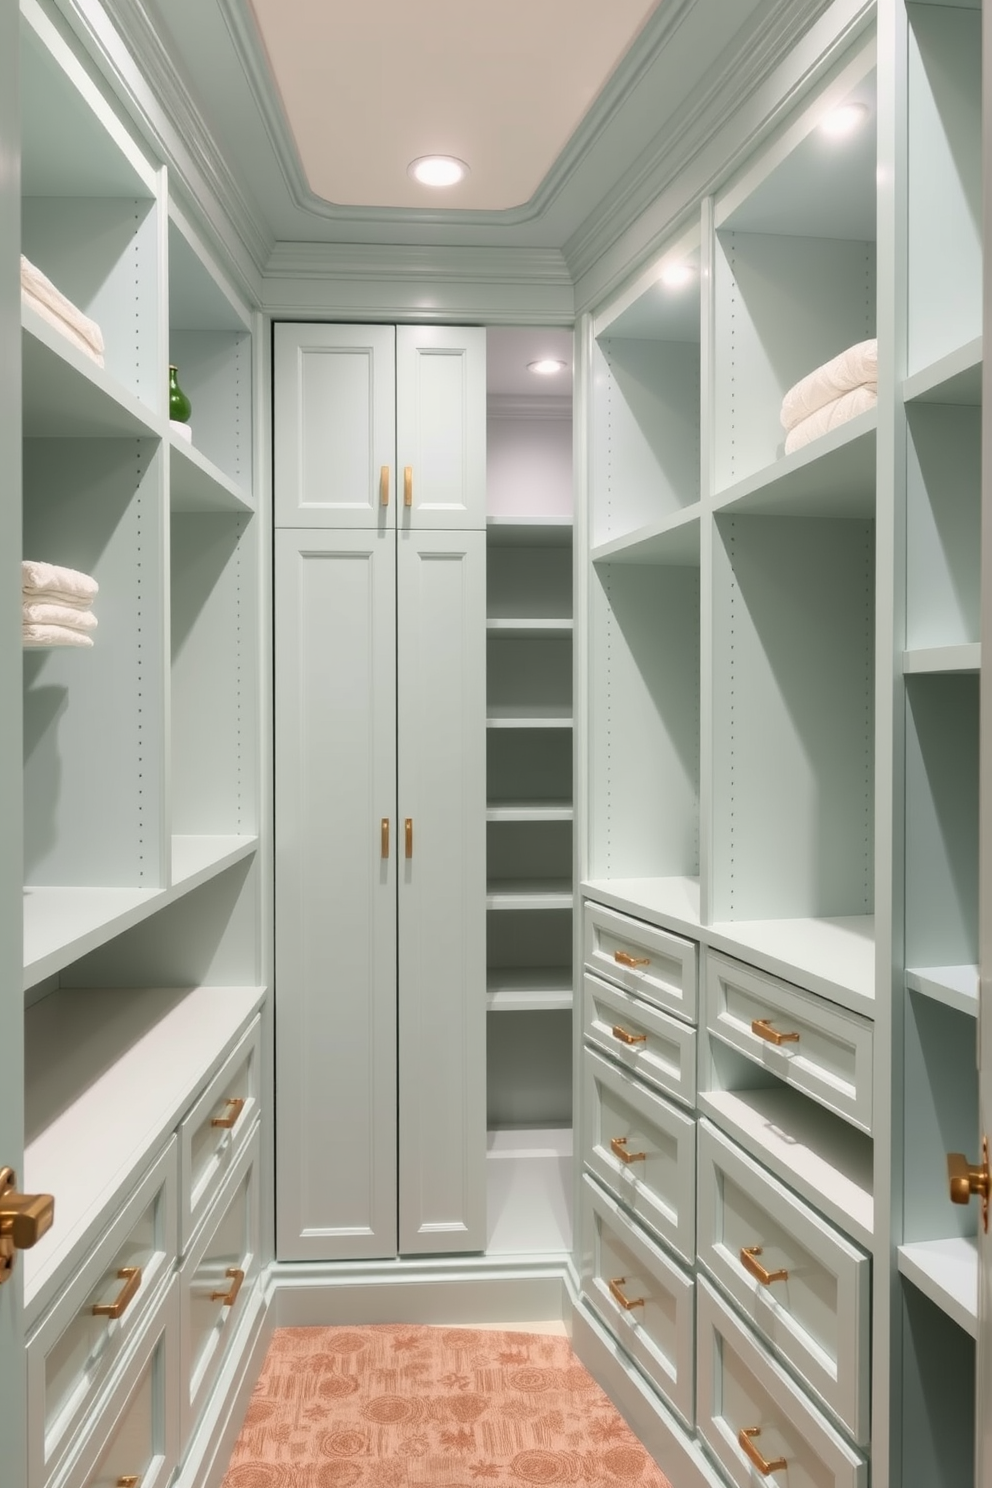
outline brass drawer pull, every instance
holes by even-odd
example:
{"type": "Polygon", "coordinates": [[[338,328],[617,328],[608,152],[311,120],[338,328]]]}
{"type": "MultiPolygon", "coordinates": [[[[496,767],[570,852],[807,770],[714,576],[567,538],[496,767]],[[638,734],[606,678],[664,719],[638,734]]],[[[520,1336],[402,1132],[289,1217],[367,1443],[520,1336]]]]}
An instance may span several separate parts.
{"type": "Polygon", "coordinates": [[[630,968],[636,968],[642,966],[646,966],[650,964],[650,958],[646,957],[637,958],[625,951],[619,950],[614,952],[614,960],[621,965],[630,968]]]}
{"type": "Polygon", "coordinates": [[[625,1137],[613,1137],[611,1141],[611,1148],[614,1154],[625,1164],[629,1164],[639,1161],[646,1160],[646,1153],[642,1151],[633,1153],[627,1151],[626,1146],[629,1139],[625,1137]]]}
{"type": "Polygon", "coordinates": [[[646,1042],[647,1038],[646,1034],[635,1035],[626,1030],[621,1025],[613,1025],[612,1030],[613,1036],[628,1046],[646,1042]]]}
{"type": "Polygon", "coordinates": [[[390,467],[387,465],[382,465],[380,472],[380,502],[382,507],[387,507],[389,503],[390,467]]]}
{"type": "Polygon", "coordinates": [[[381,833],[380,850],[382,859],[388,859],[390,852],[390,820],[387,816],[381,819],[381,833]]]}
{"type": "Polygon", "coordinates": [[[137,1475],[121,1475],[117,1481],[117,1488],[140,1488],[141,1478],[137,1475]]]}
{"type": "Polygon", "coordinates": [[[740,1251],[740,1261],[748,1272],[763,1285],[769,1285],[774,1282],[787,1280],[789,1275],[787,1268],[773,1271],[767,1270],[756,1258],[762,1254],[762,1246],[744,1247],[740,1251]]]}
{"type": "Polygon", "coordinates": [[[769,1461],[765,1459],[754,1445],[752,1438],[760,1436],[760,1428],[741,1428],[738,1437],[739,1444],[750,1460],[763,1476],[786,1469],[788,1465],[786,1459],[780,1457],[769,1461]]]}
{"type": "Polygon", "coordinates": [[[224,1102],[228,1113],[224,1116],[214,1117],[211,1121],[211,1126],[216,1128],[231,1129],[236,1123],[246,1103],[245,1098],[229,1098],[224,1102]]]}
{"type": "Polygon", "coordinates": [[[609,1289],[612,1296],[625,1311],[644,1306],[646,1301],[643,1297],[631,1299],[626,1297],[621,1289],[626,1281],[625,1277],[609,1279],[609,1289]]]}
{"type": "Polygon", "coordinates": [[[225,1307],[232,1307],[236,1301],[245,1278],[245,1270],[238,1268],[228,1268],[225,1273],[226,1277],[232,1280],[232,1285],[228,1291],[215,1291],[210,1294],[210,1301],[221,1301],[225,1307]]]}
{"type": "Polygon", "coordinates": [[[404,505],[408,508],[413,506],[413,473],[411,465],[404,468],[404,505]]]}
{"type": "Polygon", "coordinates": [[[136,1267],[127,1267],[118,1270],[117,1277],[126,1283],[113,1303],[96,1304],[92,1308],[92,1315],[106,1317],[113,1320],[121,1318],[139,1290],[142,1279],[141,1269],[136,1267]]]}
{"type": "Polygon", "coordinates": [[[751,1022],[751,1029],[752,1033],[776,1046],[791,1042],[800,1041],[800,1033],[795,1031],[782,1033],[772,1028],[768,1019],[758,1019],[751,1022]]]}
{"type": "Polygon", "coordinates": [[[407,817],[404,822],[404,832],[405,840],[404,849],[406,858],[410,860],[413,856],[413,823],[412,818],[407,817]]]}

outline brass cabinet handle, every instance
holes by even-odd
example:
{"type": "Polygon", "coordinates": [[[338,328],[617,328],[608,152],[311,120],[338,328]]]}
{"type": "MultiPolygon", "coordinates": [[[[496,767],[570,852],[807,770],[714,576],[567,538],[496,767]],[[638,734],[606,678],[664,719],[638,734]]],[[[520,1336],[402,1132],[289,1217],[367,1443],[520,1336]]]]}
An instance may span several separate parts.
{"type": "Polygon", "coordinates": [[[413,473],[411,465],[404,468],[404,504],[407,508],[412,507],[413,501],[413,473]]]}
{"type": "Polygon", "coordinates": [[[760,1428],[742,1428],[738,1435],[739,1444],[750,1460],[763,1476],[786,1469],[788,1464],[786,1459],[780,1457],[769,1461],[764,1458],[751,1439],[760,1435],[760,1428]]]}
{"type": "Polygon", "coordinates": [[[382,507],[387,507],[389,503],[390,469],[389,465],[382,465],[380,472],[380,503],[382,507]]]}
{"type": "Polygon", "coordinates": [[[216,1128],[231,1129],[236,1123],[246,1103],[246,1098],[229,1098],[224,1102],[228,1113],[224,1116],[214,1117],[211,1121],[211,1126],[216,1128]]]}
{"type": "Polygon", "coordinates": [[[740,1251],[740,1261],[748,1272],[763,1285],[769,1285],[774,1282],[787,1280],[789,1275],[787,1268],[773,1271],[767,1270],[756,1258],[762,1254],[762,1246],[744,1247],[740,1251]]]}
{"type": "Polygon", "coordinates": [[[772,1028],[768,1019],[758,1019],[751,1022],[751,1029],[752,1033],[776,1046],[791,1042],[800,1041],[800,1033],[795,1031],[782,1033],[772,1028]]]}
{"type": "Polygon", "coordinates": [[[608,1284],[611,1295],[624,1310],[628,1311],[646,1305],[643,1297],[633,1299],[626,1297],[621,1289],[627,1280],[624,1276],[618,1278],[610,1279],[608,1284]]]}
{"type": "Polygon", "coordinates": [[[646,1042],[647,1038],[646,1034],[635,1035],[626,1030],[621,1025],[613,1025],[612,1030],[613,1036],[628,1046],[646,1042]]]}
{"type": "Polygon", "coordinates": [[[951,1202],[958,1204],[968,1204],[973,1193],[979,1195],[981,1202],[981,1214],[983,1231],[987,1233],[990,1195],[990,1176],[988,1142],[987,1137],[982,1138],[982,1160],[979,1166],[971,1165],[963,1153],[950,1153],[947,1157],[947,1167],[951,1202]]]}
{"type": "Polygon", "coordinates": [[[245,1270],[238,1268],[228,1268],[224,1274],[233,1282],[228,1291],[215,1291],[210,1294],[210,1301],[221,1301],[225,1307],[233,1307],[245,1278],[245,1270]]]}
{"type": "Polygon", "coordinates": [[[627,1151],[626,1145],[629,1139],[625,1137],[613,1137],[611,1141],[611,1148],[614,1154],[625,1164],[646,1160],[646,1153],[642,1151],[633,1153],[627,1151]]]}
{"type": "Polygon", "coordinates": [[[625,951],[619,950],[614,952],[614,960],[621,965],[630,968],[636,968],[642,966],[646,966],[650,964],[650,958],[646,957],[637,958],[625,951]]]}
{"type": "Polygon", "coordinates": [[[390,819],[384,816],[381,820],[381,857],[386,860],[389,856],[390,848],[390,819]]]}
{"type": "Polygon", "coordinates": [[[16,1250],[31,1248],[51,1229],[54,1218],[54,1197],[48,1194],[23,1194],[18,1192],[15,1172],[9,1167],[0,1167],[0,1285],[12,1274],[16,1250]]]}
{"type": "Polygon", "coordinates": [[[413,825],[412,818],[407,817],[404,823],[405,855],[409,860],[413,855],[413,825]]]}
{"type": "Polygon", "coordinates": [[[117,1481],[117,1488],[140,1488],[141,1478],[137,1475],[121,1475],[117,1481]]]}
{"type": "Polygon", "coordinates": [[[141,1269],[137,1267],[126,1267],[118,1270],[117,1277],[125,1283],[114,1303],[97,1304],[92,1307],[92,1315],[106,1317],[112,1320],[121,1318],[136,1295],[140,1287],[142,1279],[141,1269]]]}

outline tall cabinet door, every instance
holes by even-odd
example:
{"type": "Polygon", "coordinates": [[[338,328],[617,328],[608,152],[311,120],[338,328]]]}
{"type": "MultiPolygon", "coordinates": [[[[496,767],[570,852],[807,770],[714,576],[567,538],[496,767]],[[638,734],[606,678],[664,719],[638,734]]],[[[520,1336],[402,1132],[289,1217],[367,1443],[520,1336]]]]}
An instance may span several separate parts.
{"type": "Polygon", "coordinates": [[[401,528],[486,530],[486,334],[483,328],[402,326],[396,329],[397,431],[398,524],[401,528]]]}
{"type": "Polygon", "coordinates": [[[398,814],[401,829],[398,891],[400,952],[399,1007],[399,1246],[402,1254],[422,1254],[485,1249],[485,1166],[485,533],[404,532],[398,536],[398,814]]]}
{"type": "Polygon", "coordinates": [[[281,1260],[379,1258],[396,1253],[396,820],[395,532],[318,530],[276,532],[275,604],[278,617],[275,663],[276,930],[278,1255],[281,1260]]]}
{"type": "Polygon", "coordinates": [[[395,452],[395,327],[388,326],[301,324],[285,324],[274,327],[274,359],[275,523],[279,526],[387,529],[396,525],[395,452]]]}

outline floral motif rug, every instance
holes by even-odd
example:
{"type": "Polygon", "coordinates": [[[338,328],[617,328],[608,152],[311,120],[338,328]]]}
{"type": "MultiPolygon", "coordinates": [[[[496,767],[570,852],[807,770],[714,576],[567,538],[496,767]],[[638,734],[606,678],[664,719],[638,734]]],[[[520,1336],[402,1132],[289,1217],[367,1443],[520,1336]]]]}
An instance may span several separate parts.
{"type": "Polygon", "coordinates": [[[536,1485],[581,1484],[589,1488],[672,1488],[666,1478],[561,1336],[405,1325],[276,1329],[222,1488],[532,1488],[536,1485]]]}

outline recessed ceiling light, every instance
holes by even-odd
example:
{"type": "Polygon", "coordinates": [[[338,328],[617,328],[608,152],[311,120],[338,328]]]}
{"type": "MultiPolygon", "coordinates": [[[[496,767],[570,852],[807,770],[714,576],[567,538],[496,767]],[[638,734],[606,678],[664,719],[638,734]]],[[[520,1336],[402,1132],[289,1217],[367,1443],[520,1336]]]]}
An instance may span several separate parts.
{"type": "Polygon", "coordinates": [[[468,166],[462,161],[452,156],[433,155],[416,158],[408,167],[408,174],[423,184],[436,187],[450,186],[461,180],[468,172],[468,166]]]}
{"type": "Polygon", "coordinates": [[[554,375],[565,370],[567,364],[562,360],[551,358],[545,358],[527,363],[528,369],[539,375],[554,375]]]}
{"type": "Polygon", "coordinates": [[[843,138],[857,130],[867,117],[869,112],[867,105],[859,102],[845,104],[834,109],[824,117],[819,126],[822,132],[832,138],[843,138]]]}
{"type": "Polygon", "coordinates": [[[673,289],[683,288],[695,278],[695,271],[691,264],[674,262],[667,266],[661,271],[660,280],[667,287],[673,289]]]}

